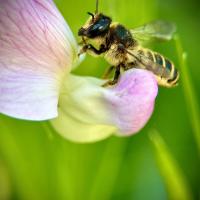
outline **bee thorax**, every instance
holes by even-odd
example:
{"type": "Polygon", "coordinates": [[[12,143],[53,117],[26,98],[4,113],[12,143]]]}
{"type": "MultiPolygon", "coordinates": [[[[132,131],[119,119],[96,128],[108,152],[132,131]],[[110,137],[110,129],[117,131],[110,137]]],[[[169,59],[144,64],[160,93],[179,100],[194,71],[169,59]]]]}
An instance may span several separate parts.
{"type": "Polygon", "coordinates": [[[123,63],[125,65],[126,65],[128,58],[127,53],[122,50],[119,49],[118,44],[112,44],[108,50],[105,54],[104,56],[108,63],[109,62],[111,65],[116,66],[123,63]]]}

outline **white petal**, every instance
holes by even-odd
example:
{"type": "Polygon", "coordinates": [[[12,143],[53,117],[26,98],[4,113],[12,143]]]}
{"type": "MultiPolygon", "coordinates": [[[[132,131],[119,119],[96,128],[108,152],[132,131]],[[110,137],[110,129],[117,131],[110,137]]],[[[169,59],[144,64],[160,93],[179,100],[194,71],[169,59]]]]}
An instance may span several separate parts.
{"type": "Polygon", "coordinates": [[[76,44],[70,29],[57,9],[52,0],[0,0],[0,112],[17,118],[33,120],[43,120],[53,118],[57,116],[57,107],[60,88],[64,77],[70,70],[73,64],[75,53],[76,55],[76,44]]]}

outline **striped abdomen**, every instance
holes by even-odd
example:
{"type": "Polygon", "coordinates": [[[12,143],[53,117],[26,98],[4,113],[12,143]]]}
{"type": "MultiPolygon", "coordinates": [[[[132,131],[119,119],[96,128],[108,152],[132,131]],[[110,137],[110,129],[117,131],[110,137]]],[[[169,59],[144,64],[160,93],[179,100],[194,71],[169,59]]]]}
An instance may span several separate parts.
{"type": "Polygon", "coordinates": [[[167,87],[171,87],[176,86],[179,78],[179,74],[173,63],[169,60],[163,56],[158,53],[152,51],[148,49],[142,49],[142,47],[139,51],[139,53],[141,56],[141,61],[143,65],[144,65],[146,69],[152,71],[155,75],[157,79],[159,85],[161,85],[167,87]]]}

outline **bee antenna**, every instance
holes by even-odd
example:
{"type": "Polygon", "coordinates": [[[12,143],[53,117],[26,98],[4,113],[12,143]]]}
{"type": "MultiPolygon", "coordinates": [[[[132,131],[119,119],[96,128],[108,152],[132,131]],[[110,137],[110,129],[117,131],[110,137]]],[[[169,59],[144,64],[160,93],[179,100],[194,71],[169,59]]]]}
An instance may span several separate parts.
{"type": "Polygon", "coordinates": [[[99,13],[98,12],[99,0],[96,0],[96,9],[95,14],[99,13]]]}
{"type": "Polygon", "coordinates": [[[92,16],[92,20],[94,20],[94,14],[90,12],[86,12],[91,16],[92,16]]]}

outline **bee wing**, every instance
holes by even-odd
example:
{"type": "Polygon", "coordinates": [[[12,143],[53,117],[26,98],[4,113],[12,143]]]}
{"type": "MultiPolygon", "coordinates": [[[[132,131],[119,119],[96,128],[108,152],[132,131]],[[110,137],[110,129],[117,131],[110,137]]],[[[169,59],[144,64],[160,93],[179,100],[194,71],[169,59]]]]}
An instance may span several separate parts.
{"type": "Polygon", "coordinates": [[[161,20],[156,20],[137,28],[131,30],[133,37],[141,43],[144,44],[151,42],[158,41],[167,41],[171,40],[176,30],[176,26],[173,23],[161,20]]]}
{"type": "Polygon", "coordinates": [[[153,72],[155,75],[159,75],[163,77],[168,77],[170,73],[170,70],[162,65],[158,63],[157,62],[152,60],[151,58],[146,56],[146,55],[141,54],[136,51],[130,51],[126,50],[127,53],[135,58],[139,64],[140,62],[140,64],[145,67],[138,66],[138,68],[143,68],[153,72]]]}

